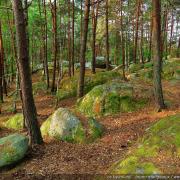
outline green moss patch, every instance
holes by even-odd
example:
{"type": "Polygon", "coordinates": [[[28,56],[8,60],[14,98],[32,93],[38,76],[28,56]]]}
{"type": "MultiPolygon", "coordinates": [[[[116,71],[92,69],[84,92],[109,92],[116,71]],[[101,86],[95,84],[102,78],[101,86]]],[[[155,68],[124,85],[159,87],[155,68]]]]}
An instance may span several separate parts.
{"type": "Polygon", "coordinates": [[[4,121],[3,126],[9,129],[19,130],[23,129],[23,125],[24,121],[23,118],[23,114],[17,114],[15,115],[9,119],[5,122],[4,121]]]}
{"type": "Polygon", "coordinates": [[[47,120],[42,123],[44,124],[42,124],[40,129],[41,131],[42,136],[48,136],[49,134],[49,130],[52,116],[50,116],[47,120]]]}
{"type": "Polygon", "coordinates": [[[96,119],[92,118],[88,119],[88,132],[90,136],[89,137],[89,141],[91,142],[95,140],[96,139],[101,137],[103,133],[103,127],[96,119]]]}
{"type": "Polygon", "coordinates": [[[124,160],[120,161],[113,165],[110,171],[114,174],[157,174],[162,173],[161,168],[158,163],[156,164],[155,165],[153,159],[158,159],[162,152],[171,157],[175,157],[174,156],[175,153],[179,158],[180,156],[180,114],[179,114],[167,117],[160,120],[149,128],[146,132],[145,136],[141,139],[139,140],[138,145],[137,147],[132,149],[124,160]]]}

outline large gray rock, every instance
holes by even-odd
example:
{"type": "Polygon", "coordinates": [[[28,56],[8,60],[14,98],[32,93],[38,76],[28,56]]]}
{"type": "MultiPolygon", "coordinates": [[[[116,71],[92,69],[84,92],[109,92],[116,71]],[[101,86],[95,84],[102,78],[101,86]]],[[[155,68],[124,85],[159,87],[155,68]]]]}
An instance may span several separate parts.
{"type": "Polygon", "coordinates": [[[12,164],[13,164],[18,161],[22,159],[25,155],[28,149],[28,138],[22,135],[18,134],[13,134],[6,137],[0,139],[0,167],[6,166],[12,164]]]}
{"type": "Polygon", "coordinates": [[[70,141],[82,142],[84,140],[85,136],[84,130],[79,120],[72,112],[65,108],[59,108],[59,109],[55,111],[53,115],[48,118],[47,121],[44,122],[41,127],[41,131],[43,136],[49,136],[56,139],[70,141]]]}

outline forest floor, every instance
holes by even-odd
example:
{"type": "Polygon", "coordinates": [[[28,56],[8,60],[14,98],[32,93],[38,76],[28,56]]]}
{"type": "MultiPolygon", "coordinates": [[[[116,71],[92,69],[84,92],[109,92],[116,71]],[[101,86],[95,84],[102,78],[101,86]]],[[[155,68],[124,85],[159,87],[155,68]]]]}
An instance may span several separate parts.
{"type": "MultiPolygon", "coordinates": [[[[102,137],[93,143],[89,144],[76,144],[59,141],[46,141],[43,145],[35,147],[27,156],[23,161],[13,166],[4,169],[0,171],[0,176],[8,179],[11,177],[26,179],[30,177],[41,175],[42,176],[50,176],[54,174],[107,174],[110,167],[117,161],[124,158],[129,149],[134,146],[138,138],[142,137],[148,127],[159,119],[166,116],[175,114],[180,111],[179,105],[180,93],[180,85],[177,83],[172,83],[167,81],[163,81],[163,85],[165,94],[165,98],[171,105],[165,110],[161,112],[156,111],[153,100],[150,100],[147,106],[139,111],[128,113],[123,113],[112,116],[103,117],[98,119],[105,127],[105,131],[102,137]]],[[[55,111],[55,99],[52,95],[41,92],[35,96],[35,101],[38,114],[38,118],[41,124],[50,115],[55,111]]],[[[6,98],[2,108],[2,113],[0,117],[0,123],[13,115],[5,110],[9,106],[11,99],[6,98]]],[[[59,103],[58,107],[66,107],[71,108],[75,105],[76,99],[71,97],[70,99],[64,100],[59,103]]],[[[14,132],[6,129],[1,129],[0,138],[14,132]]],[[[85,123],[85,117],[80,117],[81,121],[85,123]]],[[[38,80],[34,74],[33,81],[38,80]]],[[[17,107],[20,111],[20,102],[17,107]]],[[[168,162],[163,165],[168,167],[168,162]]],[[[148,84],[144,83],[143,86],[148,84]]]]}

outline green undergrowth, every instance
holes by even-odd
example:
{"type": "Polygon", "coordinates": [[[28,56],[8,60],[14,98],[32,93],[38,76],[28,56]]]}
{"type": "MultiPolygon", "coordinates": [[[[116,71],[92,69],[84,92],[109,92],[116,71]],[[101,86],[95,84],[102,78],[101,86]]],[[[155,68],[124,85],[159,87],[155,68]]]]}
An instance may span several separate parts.
{"type": "Polygon", "coordinates": [[[175,156],[180,157],[180,114],[176,114],[176,115],[166,117],[166,118],[161,119],[156,123],[146,130],[146,133],[143,138],[140,139],[136,148],[132,147],[129,152],[127,156],[124,160],[120,161],[113,165],[110,171],[114,174],[156,174],[163,173],[159,164],[155,164],[153,160],[151,159],[157,159],[161,157],[161,153],[163,152],[171,157],[175,156]]]}

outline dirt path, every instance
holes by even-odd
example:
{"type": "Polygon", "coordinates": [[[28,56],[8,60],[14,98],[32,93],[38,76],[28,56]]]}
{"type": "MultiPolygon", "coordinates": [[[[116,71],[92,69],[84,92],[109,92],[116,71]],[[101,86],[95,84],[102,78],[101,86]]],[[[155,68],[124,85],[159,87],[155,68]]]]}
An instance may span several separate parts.
{"type": "MultiPolygon", "coordinates": [[[[177,99],[180,94],[180,90],[171,85],[166,82],[166,86],[165,90],[166,94],[165,97],[170,99],[172,104],[171,108],[159,113],[155,112],[153,108],[153,104],[151,103],[145,108],[139,111],[131,113],[123,113],[112,117],[110,116],[104,118],[100,118],[99,121],[104,125],[105,129],[103,137],[95,142],[91,144],[75,144],[57,141],[46,143],[44,145],[36,147],[33,152],[29,153],[25,160],[14,167],[3,169],[1,173],[9,173],[7,174],[15,177],[27,179],[28,174],[37,175],[42,175],[44,176],[54,174],[106,174],[113,163],[123,158],[127,152],[130,147],[134,145],[135,142],[138,138],[143,136],[145,129],[149,127],[152,123],[156,121],[160,118],[170,115],[175,114],[180,111],[177,99]]],[[[39,97],[35,98],[38,111],[39,119],[42,121],[46,119],[54,110],[54,102],[51,96],[47,96],[39,97]]],[[[65,100],[60,102],[59,106],[64,107],[71,107],[74,105],[75,99],[71,98],[73,99],[65,100]]],[[[5,174],[3,175],[5,178],[5,174]]]]}

